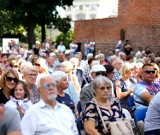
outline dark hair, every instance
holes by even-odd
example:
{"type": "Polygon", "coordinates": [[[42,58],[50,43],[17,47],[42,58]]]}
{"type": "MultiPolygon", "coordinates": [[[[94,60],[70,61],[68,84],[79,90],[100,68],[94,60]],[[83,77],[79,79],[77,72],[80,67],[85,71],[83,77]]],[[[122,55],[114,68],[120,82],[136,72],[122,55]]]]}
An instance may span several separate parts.
{"type": "MultiPolygon", "coordinates": [[[[25,92],[24,98],[26,98],[30,99],[29,90],[28,92],[27,85],[24,81],[20,80],[19,80],[17,84],[18,86],[18,84],[22,84],[23,88],[25,92]]],[[[13,96],[14,97],[15,97],[14,93],[13,96]]],[[[15,91],[15,88],[14,89],[15,91]]]]}
{"type": "Polygon", "coordinates": [[[152,66],[153,68],[153,65],[148,63],[146,65],[145,63],[142,67],[142,71],[146,66],[152,66]]]}
{"type": "Polygon", "coordinates": [[[110,65],[102,65],[105,67],[106,71],[106,75],[108,75],[108,73],[110,73],[114,71],[114,67],[113,66],[109,64],[110,65]]]}
{"type": "Polygon", "coordinates": [[[93,58],[89,58],[88,60],[88,64],[91,64],[93,60],[95,60],[94,56],[93,58]]]}
{"type": "Polygon", "coordinates": [[[2,57],[5,56],[7,56],[8,59],[8,54],[6,53],[2,53],[2,57]]]}
{"type": "Polygon", "coordinates": [[[129,55],[127,56],[126,57],[126,61],[128,61],[134,58],[132,57],[134,56],[129,55]]]}

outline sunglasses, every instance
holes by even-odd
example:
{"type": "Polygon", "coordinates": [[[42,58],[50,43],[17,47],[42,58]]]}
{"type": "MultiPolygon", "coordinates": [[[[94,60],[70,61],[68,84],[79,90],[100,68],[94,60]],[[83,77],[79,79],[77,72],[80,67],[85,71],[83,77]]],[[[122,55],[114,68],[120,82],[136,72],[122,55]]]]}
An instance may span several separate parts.
{"type": "Polygon", "coordinates": [[[44,84],[43,88],[48,89],[52,86],[54,88],[57,86],[56,83],[46,84],[48,83],[44,84]]]}
{"type": "Polygon", "coordinates": [[[105,89],[109,90],[113,87],[110,86],[103,86],[98,89],[105,90],[105,89]]]}
{"type": "Polygon", "coordinates": [[[96,76],[100,75],[105,76],[106,76],[106,72],[96,72],[96,76]]]}
{"type": "Polygon", "coordinates": [[[18,79],[16,78],[9,77],[5,77],[5,79],[6,81],[11,82],[12,80],[17,83],[18,81],[18,79]]]}
{"type": "Polygon", "coordinates": [[[145,73],[150,74],[155,74],[155,71],[153,70],[148,71],[150,70],[146,71],[144,71],[145,73]]]}

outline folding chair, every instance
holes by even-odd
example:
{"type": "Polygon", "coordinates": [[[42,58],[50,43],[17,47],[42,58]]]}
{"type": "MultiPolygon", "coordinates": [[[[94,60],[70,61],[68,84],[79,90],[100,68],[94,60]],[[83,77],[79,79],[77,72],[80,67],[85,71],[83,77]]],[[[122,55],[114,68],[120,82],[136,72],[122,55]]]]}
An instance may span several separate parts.
{"type": "Polygon", "coordinates": [[[134,96],[133,95],[129,97],[128,100],[128,104],[131,111],[134,112],[136,110],[136,106],[134,102],[134,96]]]}
{"type": "Polygon", "coordinates": [[[143,120],[144,121],[146,114],[148,108],[146,107],[142,108],[137,108],[134,113],[135,121],[136,123],[141,120],[143,120]]]}

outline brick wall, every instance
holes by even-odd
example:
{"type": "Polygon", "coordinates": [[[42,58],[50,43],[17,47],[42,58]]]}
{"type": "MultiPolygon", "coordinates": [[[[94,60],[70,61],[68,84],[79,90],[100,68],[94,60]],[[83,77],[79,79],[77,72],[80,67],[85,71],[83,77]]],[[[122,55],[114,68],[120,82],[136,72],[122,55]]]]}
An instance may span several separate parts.
{"type": "Polygon", "coordinates": [[[98,19],[94,20],[78,21],[75,22],[75,40],[77,40],[83,43],[87,41],[95,41],[96,43],[96,49],[100,49],[103,51],[106,49],[114,49],[115,45],[115,44],[120,38],[120,30],[124,28],[125,34],[125,38],[129,40],[132,44],[137,51],[137,47],[141,46],[146,47],[144,46],[149,46],[152,52],[159,52],[160,42],[159,43],[160,37],[160,9],[159,0],[152,0],[152,2],[147,0],[119,0],[119,11],[118,9],[119,14],[118,17],[112,18],[98,19]]]}

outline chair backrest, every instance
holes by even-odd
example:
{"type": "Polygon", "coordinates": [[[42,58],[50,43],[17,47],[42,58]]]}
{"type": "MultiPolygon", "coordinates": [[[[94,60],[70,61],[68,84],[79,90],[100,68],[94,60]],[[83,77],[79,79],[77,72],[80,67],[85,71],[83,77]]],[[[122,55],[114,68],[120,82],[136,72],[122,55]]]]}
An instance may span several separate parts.
{"type": "Polygon", "coordinates": [[[129,108],[132,110],[130,111],[135,111],[136,107],[135,103],[134,102],[134,96],[132,95],[128,98],[128,102],[129,108]]]}
{"type": "Polygon", "coordinates": [[[136,123],[141,120],[145,121],[144,120],[146,115],[146,113],[148,109],[149,108],[146,107],[142,108],[137,108],[134,113],[135,121],[136,123]]]}

